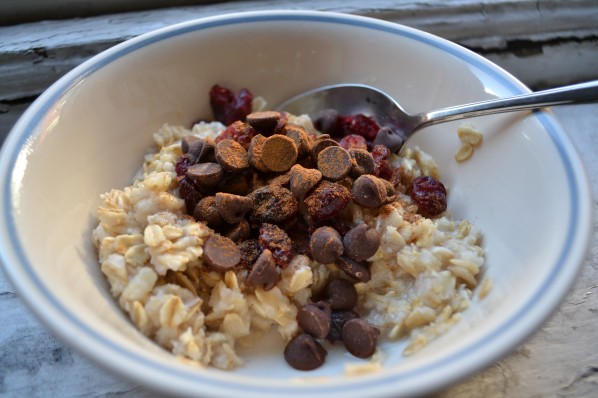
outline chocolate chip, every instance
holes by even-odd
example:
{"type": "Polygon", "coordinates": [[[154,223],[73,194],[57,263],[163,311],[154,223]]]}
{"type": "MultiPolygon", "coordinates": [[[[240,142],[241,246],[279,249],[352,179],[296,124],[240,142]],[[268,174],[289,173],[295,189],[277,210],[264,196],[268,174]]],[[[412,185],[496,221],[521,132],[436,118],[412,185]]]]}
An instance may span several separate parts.
{"type": "Polygon", "coordinates": [[[298,205],[297,201],[291,192],[287,189],[277,185],[269,185],[255,190],[249,195],[252,198],[253,204],[249,214],[250,220],[260,223],[268,223],[279,224],[293,217],[298,212],[298,205]]]}
{"type": "Polygon", "coordinates": [[[270,171],[263,162],[263,158],[262,147],[267,138],[262,135],[257,135],[252,138],[248,151],[248,161],[251,166],[258,171],[263,173],[267,173],[270,171]]]}
{"type": "Polygon", "coordinates": [[[333,344],[339,341],[342,341],[342,329],[345,323],[349,320],[359,318],[359,314],[357,312],[350,310],[333,310],[331,314],[331,320],[330,329],[326,339],[333,344]]]}
{"type": "Polygon", "coordinates": [[[267,138],[262,145],[262,160],[265,166],[272,172],[286,172],[295,164],[298,155],[298,151],[294,141],[290,138],[280,134],[276,134],[267,138]]]}
{"type": "Polygon", "coordinates": [[[274,259],[270,250],[264,249],[253,265],[246,279],[245,284],[250,287],[255,287],[262,286],[265,291],[272,289],[278,281],[279,275],[274,259]]]}
{"type": "Polygon", "coordinates": [[[241,221],[245,215],[251,208],[253,203],[251,197],[235,195],[221,192],[215,194],[215,205],[220,215],[224,221],[230,224],[235,224],[241,221]]]}
{"type": "Polygon", "coordinates": [[[297,198],[301,198],[314,187],[315,187],[322,177],[322,173],[316,169],[308,169],[296,164],[290,169],[289,176],[290,190],[297,198]]]}
{"type": "Polygon", "coordinates": [[[371,274],[367,263],[363,262],[359,262],[352,259],[346,256],[342,256],[334,263],[349,276],[356,280],[360,282],[368,282],[371,278],[371,274]]]}
{"type": "Polygon", "coordinates": [[[229,226],[226,229],[224,235],[230,239],[235,242],[240,242],[250,237],[251,231],[250,225],[246,219],[242,219],[236,224],[229,226]]]}
{"type": "Polygon", "coordinates": [[[309,152],[310,145],[310,141],[308,136],[304,129],[298,126],[290,125],[285,126],[285,132],[286,136],[290,138],[294,141],[298,151],[298,157],[302,157],[306,156],[309,152]]]}
{"type": "Polygon", "coordinates": [[[246,122],[254,128],[257,132],[266,136],[273,134],[276,128],[281,117],[281,113],[274,111],[262,111],[258,112],[254,112],[246,116],[246,122]]]}
{"type": "Polygon", "coordinates": [[[300,308],[297,314],[297,321],[302,330],[317,339],[323,339],[328,335],[330,327],[331,315],[331,310],[329,305],[324,302],[317,302],[319,303],[307,304],[300,308]]]}
{"type": "Polygon", "coordinates": [[[241,144],[231,139],[224,139],[216,144],[215,155],[218,162],[225,170],[231,172],[237,172],[249,168],[247,152],[241,144]]]}
{"type": "Polygon", "coordinates": [[[326,287],[325,291],[327,298],[327,302],[329,303],[332,310],[351,310],[357,305],[358,297],[357,291],[353,283],[345,279],[339,279],[341,278],[331,280],[326,287]]]}
{"type": "Polygon", "coordinates": [[[396,191],[394,185],[389,181],[385,179],[381,179],[384,184],[386,188],[386,201],[384,202],[388,203],[393,202],[396,198],[396,191]]]}
{"type": "Polygon", "coordinates": [[[379,129],[373,142],[373,145],[383,145],[387,147],[393,154],[400,150],[405,140],[401,135],[398,130],[393,129],[389,127],[383,127],[379,129]]]}
{"type": "Polygon", "coordinates": [[[323,177],[334,181],[342,179],[348,175],[352,165],[351,156],[347,151],[339,146],[331,146],[324,149],[318,154],[317,161],[317,169],[321,172],[323,177]]]}
{"type": "Polygon", "coordinates": [[[191,135],[187,135],[182,138],[181,143],[182,154],[187,154],[189,150],[189,145],[193,142],[199,140],[199,138],[195,136],[191,135]]]}
{"type": "Polygon", "coordinates": [[[371,208],[379,207],[386,202],[386,186],[379,178],[368,174],[359,177],[354,181],[351,190],[352,197],[354,202],[364,207],[371,208]]]}
{"type": "Polygon", "coordinates": [[[290,177],[289,173],[283,173],[285,174],[278,175],[272,178],[268,181],[269,184],[276,185],[283,187],[289,187],[290,181],[290,177]]]}
{"type": "Polygon", "coordinates": [[[323,109],[315,118],[314,123],[314,127],[321,132],[330,134],[334,133],[336,129],[338,112],[333,109],[323,109]]]}
{"type": "MultiPolygon", "coordinates": [[[[191,159],[193,164],[197,163],[210,162],[216,162],[214,151],[215,151],[215,145],[210,141],[205,139],[197,138],[196,140],[192,140],[188,141],[188,154],[191,159]]],[[[184,140],[182,144],[184,146],[184,140]]]]}
{"type": "Polygon", "coordinates": [[[375,164],[374,159],[370,152],[366,150],[360,149],[351,149],[349,152],[351,156],[352,160],[351,176],[356,178],[364,174],[373,174],[375,169],[375,164]]]}
{"type": "Polygon", "coordinates": [[[327,353],[320,343],[318,342],[311,336],[306,333],[301,333],[292,339],[285,348],[284,353],[284,357],[288,364],[294,368],[300,370],[312,370],[318,368],[324,363],[327,353]]]}
{"type": "Polygon", "coordinates": [[[350,353],[359,358],[368,358],[375,352],[376,344],[376,340],[379,334],[379,330],[373,327],[366,321],[360,318],[357,318],[346,321],[342,329],[342,339],[345,346],[350,353]]]}
{"type": "Polygon", "coordinates": [[[346,255],[356,261],[362,261],[366,260],[375,254],[380,245],[380,235],[375,229],[370,227],[365,223],[361,223],[349,231],[344,235],[343,240],[346,255]]]}
{"type": "Polygon", "coordinates": [[[221,180],[224,174],[223,168],[217,163],[199,163],[189,167],[186,174],[193,182],[199,186],[203,187],[208,188],[212,187],[218,184],[221,180]]]}
{"type": "Polygon", "coordinates": [[[251,190],[251,181],[252,177],[247,170],[245,171],[236,173],[232,173],[226,172],[220,182],[217,186],[216,191],[228,193],[236,195],[244,196],[248,194],[251,190]]]}
{"type": "Polygon", "coordinates": [[[209,237],[206,241],[203,248],[203,257],[209,267],[213,270],[223,272],[230,270],[239,263],[241,256],[238,246],[230,239],[215,233],[209,237]]]}
{"type": "Polygon", "coordinates": [[[312,254],[312,258],[319,263],[326,264],[334,263],[343,253],[343,243],[340,234],[333,228],[326,225],[315,230],[312,234],[310,240],[310,250],[312,254]]]}
{"type": "Polygon", "coordinates": [[[209,196],[200,200],[195,207],[193,214],[193,217],[198,221],[203,221],[207,223],[211,228],[215,228],[219,227],[222,223],[222,219],[216,207],[215,202],[215,196],[209,196]]]}
{"type": "Polygon", "coordinates": [[[321,151],[329,147],[334,146],[340,146],[335,140],[329,138],[325,138],[329,136],[328,135],[323,135],[318,137],[318,138],[312,145],[310,151],[311,157],[314,163],[317,163],[318,157],[321,151]]]}

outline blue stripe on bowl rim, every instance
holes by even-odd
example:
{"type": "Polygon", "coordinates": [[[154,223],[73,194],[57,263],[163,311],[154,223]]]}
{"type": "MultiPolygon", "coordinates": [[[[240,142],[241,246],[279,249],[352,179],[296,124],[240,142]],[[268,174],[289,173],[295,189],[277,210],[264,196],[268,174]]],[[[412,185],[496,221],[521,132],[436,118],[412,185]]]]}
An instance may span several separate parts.
{"type": "MultiPolygon", "coordinates": [[[[24,147],[48,110],[75,85],[87,76],[117,59],[136,50],[166,39],[192,32],[230,25],[264,22],[299,21],[340,24],[381,31],[405,37],[442,50],[471,65],[492,78],[514,95],[526,92],[526,88],[511,76],[485,59],[454,44],[426,33],[399,25],[363,17],[315,11],[274,11],[238,13],[186,22],[145,34],[118,45],[83,63],[58,81],[38,99],[37,113],[25,124],[17,124],[10,136],[17,135],[13,149],[24,147]]],[[[447,366],[461,357],[470,357],[475,351],[509,330],[521,316],[534,310],[535,304],[550,290],[550,286],[564,270],[569,251],[572,249],[582,212],[579,203],[585,190],[582,183],[577,180],[572,161],[576,156],[560,127],[548,115],[536,111],[535,116],[551,138],[557,150],[568,180],[570,199],[570,206],[567,210],[572,221],[567,227],[567,238],[558,258],[552,267],[552,271],[538,290],[532,295],[527,303],[493,332],[483,336],[473,343],[435,363],[375,378],[368,381],[361,377],[357,383],[336,384],[316,384],[317,392],[343,391],[350,396],[361,393],[375,382],[376,389],[386,384],[390,387],[412,377],[428,374],[447,366]]],[[[169,376],[207,387],[211,385],[223,391],[240,391],[244,392],[293,395],[311,392],[309,388],[295,385],[290,389],[282,387],[269,387],[250,384],[231,385],[228,381],[204,377],[196,372],[183,372],[158,363],[148,363],[145,358],[111,341],[80,320],[56,299],[47,288],[28,260],[23,247],[17,237],[16,223],[12,213],[11,187],[15,176],[11,174],[3,188],[4,207],[3,211],[14,253],[30,280],[52,307],[70,321],[74,327],[120,357],[169,376]]],[[[18,150],[7,153],[10,157],[7,164],[14,164],[19,154],[18,150]]],[[[100,358],[93,358],[107,366],[100,358]]],[[[136,375],[132,372],[129,376],[135,379],[136,375]]],[[[8,267],[7,260],[3,257],[4,264],[8,267]]],[[[11,170],[2,170],[4,174],[11,170]]]]}

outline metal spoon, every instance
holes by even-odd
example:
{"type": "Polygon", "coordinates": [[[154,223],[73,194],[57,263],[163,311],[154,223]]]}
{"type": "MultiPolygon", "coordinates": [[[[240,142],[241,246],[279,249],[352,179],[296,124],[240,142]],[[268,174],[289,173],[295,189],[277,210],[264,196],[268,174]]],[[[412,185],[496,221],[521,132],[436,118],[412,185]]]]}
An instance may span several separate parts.
{"type": "Polygon", "coordinates": [[[588,82],[511,97],[495,99],[450,107],[413,115],[404,111],[398,102],[381,90],[370,86],[359,84],[340,84],[321,87],[296,96],[280,104],[277,108],[298,115],[307,113],[314,121],[323,109],[332,109],[343,115],[361,114],[372,116],[381,127],[389,127],[378,134],[374,143],[384,143],[394,152],[398,152],[406,140],[418,130],[424,127],[439,123],[490,114],[542,108],[547,106],[594,101],[598,100],[598,80],[588,82]]]}

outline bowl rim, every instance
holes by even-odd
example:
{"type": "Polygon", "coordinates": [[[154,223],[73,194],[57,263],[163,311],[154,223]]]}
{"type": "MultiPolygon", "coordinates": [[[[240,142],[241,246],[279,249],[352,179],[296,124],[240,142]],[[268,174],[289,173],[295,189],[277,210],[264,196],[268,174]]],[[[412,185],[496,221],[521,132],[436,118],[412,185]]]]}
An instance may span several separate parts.
{"type": "Polygon", "coordinates": [[[54,298],[30,263],[17,233],[14,201],[24,169],[16,166],[24,161],[32,149],[31,145],[39,132],[37,128],[44,114],[61,98],[93,72],[134,51],[154,43],[190,32],[235,24],[283,21],[295,21],[329,23],[383,31],[412,39],[443,50],[487,73],[515,95],[531,91],[509,73],[482,57],[456,44],[425,32],[394,23],[366,17],[333,12],[294,10],[268,10],[232,13],[197,19],[165,27],[128,40],[98,54],[75,68],[48,88],[25,112],[17,122],[6,139],[0,153],[0,194],[1,242],[0,261],[8,278],[26,304],[49,329],[68,345],[114,373],[158,390],[185,395],[207,390],[210,396],[223,396],[242,391],[247,396],[300,396],[305,394],[326,395],[341,393],[347,397],[386,395],[391,393],[418,394],[434,391],[463,378],[504,356],[539,327],[557,307],[571,287],[584,260],[591,236],[591,207],[589,184],[585,170],[569,138],[549,112],[536,111],[534,115],[550,137],[557,150],[566,173],[570,198],[569,217],[571,221],[567,227],[567,239],[546,280],[524,305],[497,328],[437,362],[397,373],[388,371],[347,381],[343,380],[322,384],[290,384],[274,383],[270,387],[244,379],[238,383],[231,383],[231,374],[219,375],[212,373],[204,376],[191,368],[186,370],[149,362],[144,358],[111,341],[85,324],[54,298]],[[453,366],[456,360],[460,360],[460,366],[453,366]],[[525,315],[525,323],[517,319],[525,315]],[[164,385],[168,378],[174,381],[164,385]]]}

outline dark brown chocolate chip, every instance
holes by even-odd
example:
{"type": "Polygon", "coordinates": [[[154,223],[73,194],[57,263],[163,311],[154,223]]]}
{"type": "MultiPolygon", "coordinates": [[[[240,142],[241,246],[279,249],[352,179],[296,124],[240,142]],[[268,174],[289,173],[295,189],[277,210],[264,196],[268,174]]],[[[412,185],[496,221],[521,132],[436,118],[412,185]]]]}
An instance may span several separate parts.
{"type": "Polygon", "coordinates": [[[249,195],[254,202],[249,214],[250,220],[260,223],[268,223],[279,224],[293,217],[298,212],[298,205],[297,201],[291,192],[287,189],[277,185],[269,185],[255,190],[249,195]]]}
{"type": "Polygon", "coordinates": [[[379,334],[379,330],[370,325],[368,322],[360,318],[357,318],[346,321],[342,329],[342,339],[345,346],[350,353],[359,358],[369,358],[375,351],[377,338],[379,334]]]}
{"type": "Polygon", "coordinates": [[[314,121],[314,125],[320,132],[324,133],[333,134],[336,129],[338,113],[335,109],[324,109],[317,115],[314,121]]]}
{"type": "Polygon", "coordinates": [[[396,153],[402,146],[405,140],[399,133],[399,131],[392,129],[388,127],[383,127],[379,129],[373,142],[373,145],[383,145],[387,147],[392,153],[396,153]]]}
{"type": "Polygon", "coordinates": [[[353,283],[345,279],[339,279],[341,278],[331,280],[326,287],[325,291],[327,298],[327,302],[329,303],[332,310],[351,310],[357,305],[358,297],[357,291],[353,283]]]}
{"type": "Polygon", "coordinates": [[[370,152],[366,150],[360,149],[351,149],[349,152],[351,156],[352,160],[351,176],[355,178],[365,174],[373,174],[375,169],[375,164],[374,159],[370,152]]]}
{"type": "Polygon", "coordinates": [[[199,138],[195,136],[191,135],[187,135],[182,138],[181,143],[181,147],[183,155],[188,153],[190,144],[195,141],[199,140],[199,138]]]}
{"type": "Polygon", "coordinates": [[[263,162],[262,147],[267,138],[262,135],[255,135],[251,141],[248,151],[248,161],[251,166],[258,171],[263,173],[267,173],[270,171],[263,162]]]}
{"type": "Polygon", "coordinates": [[[305,194],[315,187],[322,177],[322,173],[316,169],[308,169],[296,164],[291,169],[289,173],[290,181],[290,191],[298,198],[303,198],[305,194]]]}
{"type": "Polygon", "coordinates": [[[340,234],[333,228],[326,225],[315,230],[310,237],[310,250],[312,254],[312,258],[319,263],[326,264],[334,263],[343,253],[343,243],[340,234]]]}
{"type": "Polygon", "coordinates": [[[307,134],[304,129],[298,126],[291,125],[287,125],[285,128],[286,136],[290,138],[294,141],[298,151],[298,157],[303,157],[309,154],[310,143],[309,138],[307,134]]]}
{"type": "Polygon", "coordinates": [[[288,188],[290,183],[290,175],[289,173],[285,173],[276,176],[272,178],[268,181],[268,184],[276,185],[288,188]]]}
{"type": "Polygon", "coordinates": [[[347,232],[343,237],[343,241],[346,255],[357,261],[362,261],[366,260],[375,254],[380,245],[380,234],[375,229],[370,227],[366,223],[361,223],[347,232]]]}
{"type": "Polygon", "coordinates": [[[186,174],[194,183],[201,187],[208,188],[212,187],[218,184],[221,180],[224,174],[223,168],[217,163],[199,163],[189,167],[186,174]]]}
{"type": "Polygon", "coordinates": [[[323,177],[334,181],[342,179],[348,175],[352,166],[351,156],[347,151],[339,146],[331,146],[324,149],[318,154],[317,161],[317,169],[321,172],[323,177]]]}
{"type": "Polygon", "coordinates": [[[226,139],[221,141],[216,145],[215,154],[218,163],[226,170],[230,172],[238,172],[249,168],[248,157],[247,152],[241,144],[231,139],[226,139]]]}
{"type": "Polygon", "coordinates": [[[351,195],[347,188],[340,184],[327,181],[321,181],[306,197],[304,201],[308,215],[315,222],[319,222],[327,220],[339,215],[346,207],[350,201],[351,195]]]}
{"type": "Polygon", "coordinates": [[[367,174],[359,177],[354,181],[351,190],[353,201],[359,205],[369,208],[375,208],[380,206],[386,202],[386,186],[378,177],[367,174]]]}
{"type": "Polygon", "coordinates": [[[252,206],[252,199],[249,197],[236,195],[220,192],[215,194],[215,205],[220,215],[224,221],[230,224],[235,224],[241,221],[252,206]]]}
{"type": "Polygon", "coordinates": [[[250,287],[257,287],[261,286],[266,291],[272,289],[277,283],[279,276],[278,270],[276,267],[275,261],[269,249],[265,249],[258,257],[251,269],[244,284],[250,287]]]}
{"type": "Polygon", "coordinates": [[[311,157],[314,163],[316,163],[319,155],[321,151],[329,147],[334,146],[340,146],[335,140],[328,138],[324,138],[329,136],[327,135],[323,135],[318,137],[318,138],[312,145],[310,151],[311,157]]]}
{"type": "Polygon", "coordinates": [[[222,179],[216,188],[216,191],[228,193],[236,195],[244,196],[248,194],[251,190],[252,175],[248,173],[250,171],[244,171],[237,173],[225,173],[222,179]]]}
{"type": "Polygon", "coordinates": [[[227,227],[224,235],[235,242],[245,241],[244,240],[250,237],[251,231],[250,225],[246,219],[242,219],[236,224],[227,227]]]}
{"type": "Polygon", "coordinates": [[[329,304],[322,302],[307,304],[300,308],[297,314],[297,321],[302,330],[317,339],[323,339],[328,335],[330,327],[331,317],[331,310],[329,304]]]}
{"type": "Polygon", "coordinates": [[[290,138],[280,134],[276,134],[267,138],[262,145],[262,160],[265,166],[272,172],[286,172],[295,164],[298,155],[298,151],[294,141],[290,138]]]}
{"type": "Polygon", "coordinates": [[[346,256],[341,256],[335,263],[339,268],[347,274],[347,275],[360,282],[368,282],[371,278],[371,273],[368,266],[367,262],[359,262],[352,259],[346,256]]]}
{"type": "Polygon", "coordinates": [[[281,117],[281,113],[274,111],[261,111],[257,112],[254,112],[246,116],[246,122],[254,128],[257,132],[266,136],[273,134],[276,128],[281,117]]]}
{"type": "Polygon", "coordinates": [[[197,163],[210,162],[216,162],[214,151],[215,151],[215,147],[214,143],[208,140],[199,138],[198,139],[189,141],[188,144],[188,154],[191,159],[193,164],[197,163]]]}
{"type": "Polygon", "coordinates": [[[359,314],[352,310],[333,310],[331,314],[331,323],[329,333],[326,338],[329,342],[333,344],[339,341],[342,341],[342,329],[345,323],[349,320],[359,318],[359,314]]]}
{"type": "Polygon", "coordinates": [[[215,228],[219,227],[222,223],[222,219],[216,207],[215,202],[215,196],[209,196],[200,200],[195,207],[193,214],[193,217],[198,221],[203,221],[207,223],[211,228],[215,228]]]}
{"type": "Polygon", "coordinates": [[[284,357],[288,364],[294,368],[300,370],[312,370],[318,368],[324,363],[327,353],[320,343],[318,342],[311,336],[306,333],[301,333],[292,339],[285,348],[284,353],[284,357]]]}
{"type": "Polygon", "coordinates": [[[396,191],[394,185],[389,181],[385,179],[381,179],[384,184],[386,188],[386,201],[384,202],[388,203],[393,202],[396,198],[396,191]]]}
{"type": "Polygon", "coordinates": [[[239,263],[241,257],[239,247],[230,239],[215,233],[209,237],[206,241],[203,248],[203,257],[210,268],[215,271],[224,272],[230,270],[239,263]]]}

